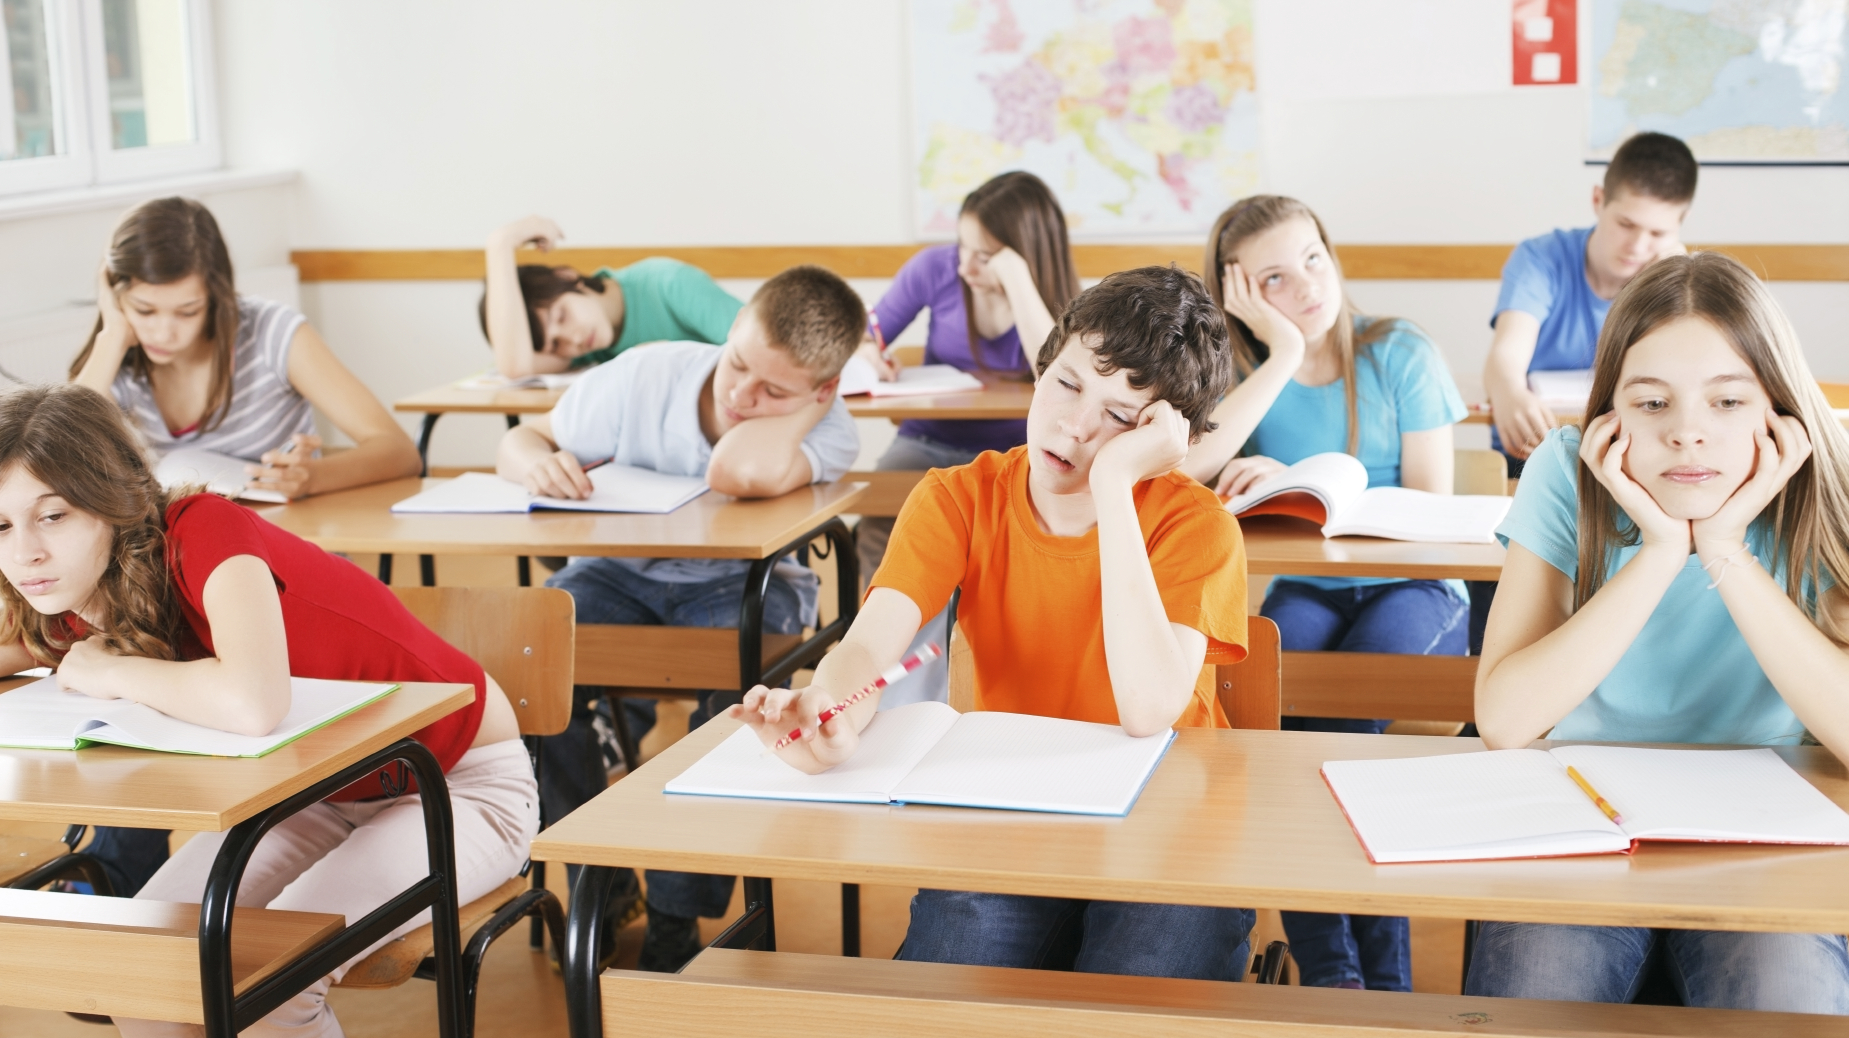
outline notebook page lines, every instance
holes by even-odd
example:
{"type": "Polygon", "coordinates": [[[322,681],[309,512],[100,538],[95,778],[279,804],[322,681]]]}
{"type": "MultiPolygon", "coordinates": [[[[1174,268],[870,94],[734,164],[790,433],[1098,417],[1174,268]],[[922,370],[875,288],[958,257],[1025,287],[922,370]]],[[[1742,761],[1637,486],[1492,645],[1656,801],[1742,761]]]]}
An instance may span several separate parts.
{"type": "Polygon", "coordinates": [[[1555,759],[1578,769],[1625,818],[1625,829],[1635,837],[1650,834],[1786,841],[1849,842],[1849,816],[1769,749],[1719,750],[1680,750],[1638,747],[1578,745],[1557,747],[1549,752],[1555,759]]]}
{"type": "Polygon", "coordinates": [[[916,803],[960,803],[996,808],[1118,815],[1127,812],[1173,736],[1172,731],[1139,739],[1127,735],[1120,726],[1071,721],[999,712],[978,711],[961,715],[956,725],[895,789],[895,800],[916,803]]]}
{"type": "Polygon", "coordinates": [[[1477,851],[1537,839],[1548,845],[1535,853],[1585,853],[1628,848],[1628,839],[1574,786],[1561,766],[1540,750],[1510,750],[1452,754],[1431,757],[1326,762],[1322,772],[1360,837],[1376,861],[1465,859],[1477,851]]]}

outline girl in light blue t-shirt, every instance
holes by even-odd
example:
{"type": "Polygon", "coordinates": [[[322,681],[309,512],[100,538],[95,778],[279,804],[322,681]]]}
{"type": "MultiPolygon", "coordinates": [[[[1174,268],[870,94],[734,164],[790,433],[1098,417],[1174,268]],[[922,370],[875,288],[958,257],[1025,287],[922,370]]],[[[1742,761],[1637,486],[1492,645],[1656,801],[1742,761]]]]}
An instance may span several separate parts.
{"type": "MultiPolygon", "coordinates": [[[[1849,760],[1849,596],[1840,587],[1849,572],[1849,442],[1809,370],[1790,325],[1764,286],[1735,260],[1708,253],[1658,260],[1618,294],[1599,340],[1586,430],[1558,429],[1531,455],[1510,514],[1498,532],[1509,548],[1478,671],[1477,724],[1490,748],[1520,747],[1539,737],[1657,743],[1794,744],[1811,735],[1842,760],[1849,760]]],[[[1466,994],[1628,1003],[1643,985],[1651,957],[1668,959],[1668,975],[1687,1006],[1849,1014],[1849,953],[1842,935],[1770,934],[1493,922],[1481,924],[1466,977],[1466,994]]]]}
{"type": "MultiPolygon", "coordinates": [[[[1213,294],[1230,315],[1239,383],[1212,416],[1221,425],[1192,448],[1183,469],[1226,496],[1242,493],[1262,478],[1317,453],[1344,452],[1357,457],[1367,469],[1370,486],[1401,486],[1449,495],[1453,480],[1453,426],[1466,412],[1449,372],[1431,341],[1408,321],[1361,316],[1345,295],[1341,274],[1321,224],[1302,202],[1278,196],[1254,196],[1234,205],[1217,221],[1204,264],[1213,294]]],[[[1277,622],[1284,650],[1465,655],[1469,610],[1460,585],[1444,581],[1290,576],[1275,579],[1260,612],[1277,622]]],[[[1305,985],[1410,991],[1410,944],[1405,918],[1285,912],[1282,919],[1305,985]]],[[[1379,733],[1386,720],[1286,717],[1286,729],[1379,733]]]]}

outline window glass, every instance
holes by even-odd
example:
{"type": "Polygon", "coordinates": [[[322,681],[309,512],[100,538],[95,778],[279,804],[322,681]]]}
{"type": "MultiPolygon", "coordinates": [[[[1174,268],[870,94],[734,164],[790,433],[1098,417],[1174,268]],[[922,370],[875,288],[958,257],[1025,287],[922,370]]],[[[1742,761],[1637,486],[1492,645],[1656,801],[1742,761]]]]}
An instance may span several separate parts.
{"type": "Polygon", "coordinates": [[[112,148],[119,150],[193,142],[195,133],[185,0],[101,0],[112,148]]]}
{"type": "Polygon", "coordinates": [[[46,0],[0,0],[0,14],[4,14],[5,46],[0,51],[0,80],[10,87],[10,104],[0,104],[0,160],[44,157],[58,154],[62,143],[58,138],[54,104],[53,78],[47,21],[46,0]]]}

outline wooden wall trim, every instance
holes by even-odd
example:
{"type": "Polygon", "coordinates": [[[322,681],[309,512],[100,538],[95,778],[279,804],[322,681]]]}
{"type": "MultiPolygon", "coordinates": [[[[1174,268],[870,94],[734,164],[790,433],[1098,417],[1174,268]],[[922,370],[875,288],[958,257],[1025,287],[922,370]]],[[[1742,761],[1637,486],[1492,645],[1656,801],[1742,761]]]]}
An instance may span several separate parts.
{"type": "MultiPolygon", "coordinates": [[[[521,261],[566,264],[587,272],[604,266],[619,267],[650,256],[670,256],[698,266],[717,278],[763,278],[800,263],[818,263],[846,277],[889,278],[924,244],[892,245],[739,246],[563,249],[549,254],[521,253],[521,261]]],[[[302,281],[439,280],[479,280],[484,274],[480,250],[450,250],[300,250],[290,254],[302,281]]],[[[1337,251],[1347,277],[1358,279],[1457,280],[1497,280],[1512,245],[1413,245],[1371,244],[1342,246],[1337,251]]],[[[1787,245],[1726,244],[1695,246],[1734,255],[1769,281],[1849,281],[1849,244],[1787,245]]],[[[1073,247],[1080,276],[1091,278],[1142,265],[1175,263],[1194,271],[1203,259],[1199,244],[1081,244],[1073,247]]]]}

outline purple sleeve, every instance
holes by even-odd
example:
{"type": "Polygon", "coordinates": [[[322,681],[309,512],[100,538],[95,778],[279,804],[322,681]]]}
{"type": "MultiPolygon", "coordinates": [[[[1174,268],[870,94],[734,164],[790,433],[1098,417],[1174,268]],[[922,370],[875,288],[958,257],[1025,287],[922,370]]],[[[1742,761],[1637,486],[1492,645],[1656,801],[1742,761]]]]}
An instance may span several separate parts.
{"type": "MultiPolygon", "coordinates": [[[[933,276],[941,263],[940,253],[945,247],[937,246],[920,251],[905,263],[875,307],[883,336],[889,344],[896,339],[914,322],[921,310],[934,307],[939,302],[932,297],[933,283],[941,279],[933,276]]],[[[954,256],[954,245],[950,249],[954,256]]]]}

